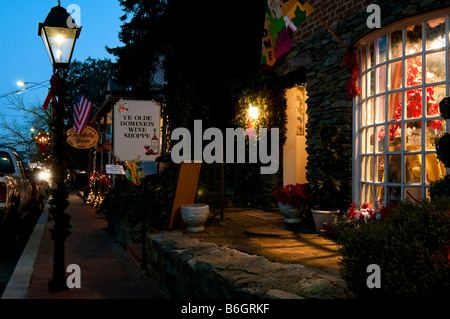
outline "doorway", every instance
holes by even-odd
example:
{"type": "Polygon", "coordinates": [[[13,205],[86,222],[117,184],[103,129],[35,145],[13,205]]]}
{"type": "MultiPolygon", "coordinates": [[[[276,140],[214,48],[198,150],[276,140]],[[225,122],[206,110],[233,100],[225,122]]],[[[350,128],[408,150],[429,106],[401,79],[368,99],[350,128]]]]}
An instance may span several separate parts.
{"type": "Polygon", "coordinates": [[[307,106],[306,101],[307,97],[306,90],[306,85],[297,85],[285,91],[286,92],[287,108],[286,142],[283,146],[283,185],[299,183],[307,183],[306,174],[307,157],[306,146],[306,140],[307,106]]]}

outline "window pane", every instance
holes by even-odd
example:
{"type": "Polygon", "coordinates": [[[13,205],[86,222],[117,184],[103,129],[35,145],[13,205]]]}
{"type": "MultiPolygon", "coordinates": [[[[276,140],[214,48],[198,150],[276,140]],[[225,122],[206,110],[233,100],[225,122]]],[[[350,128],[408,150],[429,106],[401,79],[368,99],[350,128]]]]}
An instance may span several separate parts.
{"type": "Polygon", "coordinates": [[[426,39],[426,48],[427,50],[439,48],[445,46],[445,18],[443,17],[427,21],[425,25],[426,39]]]}
{"type": "Polygon", "coordinates": [[[368,73],[367,84],[367,94],[369,97],[373,95],[374,95],[375,89],[375,73],[373,70],[368,73]]]}
{"type": "Polygon", "coordinates": [[[425,168],[426,166],[426,172],[425,177],[428,184],[433,181],[435,181],[439,179],[444,177],[446,174],[445,165],[444,167],[443,163],[438,160],[436,154],[432,153],[433,154],[427,154],[425,155],[426,159],[426,163],[425,168]]]}
{"type": "Polygon", "coordinates": [[[406,118],[410,119],[413,118],[417,118],[422,116],[422,89],[420,88],[418,89],[410,90],[406,91],[406,98],[405,96],[406,104],[406,118]]]}
{"type": "Polygon", "coordinates": [[[392,32],[390,36],[390,57],[391,59],[399,57],[402,55],[402,30],[397,30],[399,31],[392,32]]]}
{"type": "Polygon", "coordinates": [[[361,78],[361,98],[364,99],[367,97],[366,90],[366,79],[367,77],[365,73],[361,78]]]}
{"type": "Polygon", "coordinates": [[[421,149],[421,122],[408,122],[406,125],[406,151],[420,151],[421,149]]]}
{"type": "Polygon", "coordinates": [[[368,184],[367,186],[366,184],[366,198],[365,202],[368,203],[368,202],[373,203],[373,185],[368,184]]]}
{"type": "Polygon", "coordinates": [[[386,36],[384,36],[377,39],[377,62],[380,63],[384,62],[386,61],[387,47],[387,43],[386,36]]]}
{"type": "Polygon", "coordinates": [[[370,68],[374,66],[374,43],[372,42],[371,41],[368,45],[368,49],[367,64],[367,68],[370,68]]]}
{"type": "Polygon", "coordinates": [[[366,180],[372,182],[373,180],[373,168],[374,170],[373,156],[368,156],[367,159],[367,167],[366,180]]]}
{"type": "Polygon", "coordinates": [[[405,183],[411,184],[416,183],[421,183],[421,154],[415,154],[413,155],[405,155],[405,183]]]}
{"type": "Polygon", "coordinates": [[[445,132],[445,126],[446,128],[445,121],[442,119],[439,119],[435,120],[427,121],[426,130],[425,129],[426,134],[425,139],[426,137],[426,149],[429,150],[435,150],[436,137],[442,136],[445,132]]]}
{"type": "Polygon", "coordinates": [[[384,64],[376,69],[377,71],[376,77],[377,81],[377,93],[385,92],[386,88],[386,65],[384,64]]]}
{"type": "Polygon", "coordinates": [[[388,88],[391,90],[398,89],[402,87],[402,61],[398,61],[389,64],[389,79],[388,88]]]}
{"type": "Polygon", "coordinates": [[[366,57],[367,53],[366,46],[365,44],[362,48],[361,59],[361,69],[363,73],[366,69],[366,57]]]}
{"type": "Polygon", "coordinates": [[[388,204],[392,202],[399,202],[401,199],[401,187],[395,186],[391,187],[388,187],[388,194],[387,198],[388,204]]]}
{"type": "Polygon", "coordinates": [[[377,126],[376,129],[376,149],[376,153],[381,153],[385,151],[385,129],[384,125],[380,126],[377,126]]]}
{"type": "Polygon", "coordinates": [[[414,56],[416,57],[408,58],[406,61],[406,86],[414,86],[422,84],[422,57],[420,56],[414,56]]]}
{"type": "Polygon", "coordinates": [[[367,153],[373,153],[373,127],[368,127],[367,130],[367,143],[366,145],[368,146],[367,151],[367,153]]]}
{"type": "Polygon", "coordinates": [[[365,156],[361,156],[361,180],[364,181],[366,180],[365,174],[366,170],[366,165],[365,167],[366,161],[365,162],[366,157],[365,156]]]}
{"type": "Polygon", "coordinates": [[[400,183],[401,181],[401,155],[397,154],[393,155],[388,155],[388,164],[387,168],[388,174],[388,182],[395,183],[400,183]]]}
{"type": "Polygon", "coordinates": [[[367,104],[366,102],[362,102],[361,105],[361,126],[366,126],[367,122],[367,104]]]}
{"type": "Polygon", "coordinates": [[[384,122],[386,120],[385,115],[385,103],[386,97],[385,95],[381,95],[381,96],[376,97],[375,102],[375,122],[378,123],[384,122]]]}
{"type": "Polygon", "coordinates": [[[377,210],[379,210],[385,206],[385,201],[384,186],[377,186],[375,187],[376,201],[374,207],[377,210]]]}
{"type": "Polygon", "coordinates": [[[389,135],[389,151],[391,152],[396,151],[400,151],[401,149],[401,142],[402,138],[401,133],[401,124],[399,123],[395,123],[397,124],[392,124],[388,125],[389,135]]]}
{"type": "Polygon", "coordinates": [[[419,187],[406,187],[405,190],[404,195],[404,199],[407,200],[414,202],[415,202],[421,199],[422,197],[421,192],[421,188],[419,187]]]}
{"type": "Polygon", "coordinates": [[[434,86],[428,87],[426,88],[427,96],[426,98],[427,102],[427,116],[436,116],[440,115],[439,110],[439,103],[444,96],[445,98],[445,94],[446,90],[445,85],[440,85],[438,86],[434,86]]]}
{"type": "Polygon", "coordinates": [[[398,93],[393,93],[389,94],[388,101],[389,99],[388,110],[388,121],[397,120],[401,120],[402,118],[402,96],[401,92],[396,92],[398,93]]]}
{"type": "Polygon", "coordinates": [[[384,182],[385,178],[384,177],[385,172],[384,169],[384,156],[376,156],[376,170],[375,168],[376,174],[376,182],[384,182]]]}
{"type": "Polygon", "coordinates": [[[445,51],[441,51],[439,52],[426,54],[426,83],[433,83],[438,82],[445,81],[445,51]]]}
{"type": "Polygon", "coordinates": [[[422,23],[418,23],[418,24],[410,26],[406,28],[406,54],[408,55],[416,53],[421,51],[422,49],[422,23]]]}
{"type": "Polygon", "coordinates": [[[365,154],[367,150],[366,149],[366,129],[362,129],[361,132],[361,143],[362,141],[361,149],[361,153],[365,154]]]}
{"type": "Polygon", "coordinates": [[[374,120],[374,110],[373,99],[370,99],[366,101],[367,123],[367,125],[373,124],[374,120]]]}

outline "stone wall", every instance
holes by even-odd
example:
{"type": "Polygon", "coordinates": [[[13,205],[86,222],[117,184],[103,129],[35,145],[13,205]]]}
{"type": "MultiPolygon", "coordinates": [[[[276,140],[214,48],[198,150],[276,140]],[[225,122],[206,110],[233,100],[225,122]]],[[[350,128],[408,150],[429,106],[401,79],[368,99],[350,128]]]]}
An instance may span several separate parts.
{"type": "MultiPolygon", "coordinates": [[[[345,183],[346,201],[351,203],[352,149],[352,123],[353,105],[352,100],[346,97],[345,85],[350,81],[350,74],[344,63],[344,53],[348,50],[325,28],[317,26],[317,31],[310,36],[299,41],[294,48],[297,56],[309,56],[308,63],[303,67],[306,76],[308,113],[307,134],[307,150],[308,154],[307,177],[310,182],[316,178],[318,174],[317,159],[312,155],[314,149],[320,145],[319,133],[321,127],[325,124],[331,124],[341,129],[343,136],[337,150],[342,159],[334,171],[334,175],[345,183]]],[[[366,23],[367,17],[371,14],[366,12],[367,1],[350,1],[353,7],[349,12],[356,12],[331,24],[331,28],[341,41],[351,50],[355,49],[352,45],[365,35],[378,29],[369,29],[366,23]]],[[[379,5],[381,9],[381,28],[393,22],[415,15],[449,6],[448,1],[418,0],[408,1],[370,1],[379,5]]],[[[317,18],[311,16],[306,20],[311,19],[308,23],[316,23],[317,18]]],[[[296,38],[301,39],[303,34],[300,27],[296,38]]],[[[318,15],[320,13],[318,7],[311,1],[318,15]]],[[[343,1],[336,1],[338,4],[343,1]]]]}

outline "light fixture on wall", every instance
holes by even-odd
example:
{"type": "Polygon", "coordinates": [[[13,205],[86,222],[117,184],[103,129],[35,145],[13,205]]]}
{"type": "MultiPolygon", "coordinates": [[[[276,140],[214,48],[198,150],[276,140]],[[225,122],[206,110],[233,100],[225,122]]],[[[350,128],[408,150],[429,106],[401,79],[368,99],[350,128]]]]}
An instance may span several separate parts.
{"type": "Polygon", "coordinates": [[[258,119],[259,115],[259,111],[258,107],[254,106],[251,104],[250,103],[248,111],[249,117],[250,119],[254,120],[258,119]]]}

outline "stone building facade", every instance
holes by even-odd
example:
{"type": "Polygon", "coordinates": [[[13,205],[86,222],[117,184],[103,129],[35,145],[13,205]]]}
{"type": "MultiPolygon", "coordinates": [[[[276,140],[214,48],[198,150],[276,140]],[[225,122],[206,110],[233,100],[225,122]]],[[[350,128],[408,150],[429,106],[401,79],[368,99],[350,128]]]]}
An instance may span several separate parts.
{"type": "MultiPolygon", "coordinates": [[[[429,132],[424,126],[419,144],[416,148],[405,148],[410,138],[410,128],[417,124],[428,124],[440,120],[438,113],[423,113],[413,121],[406,112],[411,94],[408,86],[420,91],[437,90],[438,85],[434,86],[424,77],[423,82],[412,84],[407,82],[409,57],[420,59],[431,59],[431,53],[442,54],[442,59],[435,64],[443,63],[443,77],[439,79],[440,93],[433,96],[437,101],[449,93],[449,72],[448,68],[449,52],[449,25],[450,2],[441,0],[377,1],[309,0],[315,10],[295,33],[293,38],[294,48],[283,63],[293,65],[302,70],[306,77],[307,104],[306,145],[307,154],[306,176],[309,183],[316,178],[320,159],[314,156],[314,151],[320,144],[320,128],[327,123],[341,129],[342,136],[336,148],[341,159],[333,170],[333,175],[343,181],[347,201],[370,202],[379,207],[387,205],[394,196],[399,201],[410,197],[412,191],[413,199],[427,196],[427,190],[430,180],[429,173],[432,168],[426,166],[436,150],[424,145],[429,132]],[[355,52],[358,65],[358,74],[356,85],[362,92],[352,97],[347,96],[346,87],[350,80],[350,72],[345,63],[345,56],[348,51],[355,52]],[[432,19],[442,19],[441,25],[445,30],[440,37],[443,41],[440,48],[427,48],[426,43],[429,30],[433,31],[427,22],[432,19]],[[398,126],[401,141],[405,147],[397,149],[391,146],[391,141],[379,142],[380,147],[371,145],[374,134],[387,132],[398,126]],[[422,31],[423,45],[418,51],[410,52],[406,49],[413,24],[422,31]],[[373,12],[366,9],[373,3],[380,7],[381,28],[369,28],[367,22],[373,12]],[[403,117],[389,118],[391,97],[396,94],[402,98],[396,102],[403,106],[403,117]],[[418,159],[418,179],[408,179],[406,171],[414,168],[409,164],[415,155],[418,159]],[[390,55],[396,33],[400,35],[400,49],[405,48],[399,56],[390,55]],[[403,66],[403,72],[392,73],[394,62],[403,66]],[[404,84],[396,88],[390,86],[395,76],[404,84]],[[394,166],[400,171],[398,179],[387,177],[395,171],[394,166]],[[378,59],[370,65],[369,60],[374,58],[378,59]],[[369,110],[369,104],[371,111],[360,110],[364,106],[369,110]],[[376,92],[372,92],[376,80],[376,92]],[[369,115],[375,116],[374,122],[369,115]]],[[[441,120],[440,132],[448,130],[441,120]]],[[[429,98],[422,94],[424,106],[429,98]]],[[[281,66],[280,74],[287,73],[281,66]]]]}

